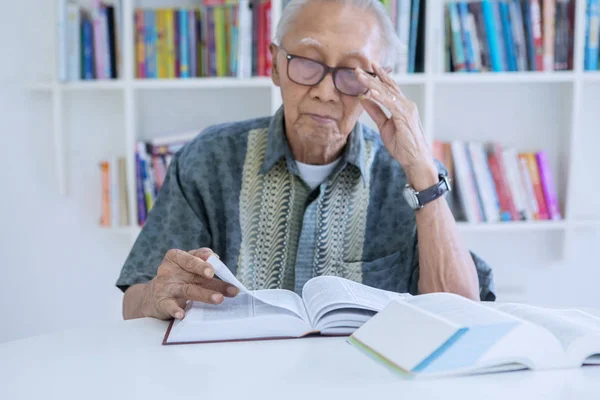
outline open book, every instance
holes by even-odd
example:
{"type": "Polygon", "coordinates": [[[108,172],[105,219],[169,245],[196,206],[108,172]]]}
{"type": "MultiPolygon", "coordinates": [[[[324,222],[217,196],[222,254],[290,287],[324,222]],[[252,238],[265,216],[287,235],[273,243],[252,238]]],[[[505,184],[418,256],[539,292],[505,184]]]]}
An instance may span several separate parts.
{"type": "Polygon", "coordinates": [[[600,318],[589,313],[574,309],[551,309],[514,303],[478,303],[453,294],[437,293],[409,297],[391,303],[356,331],[349,337],[349,342],[395,370],[413,376],[431,376],[480,373],[527,369],[543,369],[579,367],[585,364],[600,364],[600,318]]]}
{"type": "Polygon", "coordinates": [[[338,277],[322,276],[311,279],[304,286],[301,297],[293,291],[278,289],[259,290],[251,291],[245,288],[219,259],[213,255],[207,260],[215,270],[215,276],[240,288],[240,293],[234,298],[225,298],[221,304],[216,305],[197,302],[188,302],[184,319],[171,322],[162,344],[262,339],[289,338],[301,337],[311,334],[334,335],[349,335],[393,300],[407,298],[410,294],[401,294],[377,289],[338,277]]]}

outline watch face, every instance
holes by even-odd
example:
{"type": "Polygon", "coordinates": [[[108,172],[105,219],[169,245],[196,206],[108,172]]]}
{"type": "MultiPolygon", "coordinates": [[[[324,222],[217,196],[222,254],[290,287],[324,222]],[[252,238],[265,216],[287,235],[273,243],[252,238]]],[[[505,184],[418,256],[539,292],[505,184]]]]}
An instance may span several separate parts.
{"type": "Polygon", "coordinates": [[[403,193],[404,197],[408,204],[412,209],[416,209],[419,208],[418,199],[413,189],[409,187],[405,187],[403,191],[403,193]]]}

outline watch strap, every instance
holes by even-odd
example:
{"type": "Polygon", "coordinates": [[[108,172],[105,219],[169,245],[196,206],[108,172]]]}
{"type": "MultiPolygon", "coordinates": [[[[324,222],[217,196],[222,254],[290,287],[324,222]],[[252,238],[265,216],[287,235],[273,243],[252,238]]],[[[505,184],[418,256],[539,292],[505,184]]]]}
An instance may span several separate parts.
{"type": "Polygon", "coordinates": [[[437,199],[443,195],[450,190],[450,187],[447,180],[447,178],[444,174],[439,174],[439,179],[440,179],[438,183],[422,191],[416,193],[420,206],[422,207],[428,203],[433,201],[437,199]]]}

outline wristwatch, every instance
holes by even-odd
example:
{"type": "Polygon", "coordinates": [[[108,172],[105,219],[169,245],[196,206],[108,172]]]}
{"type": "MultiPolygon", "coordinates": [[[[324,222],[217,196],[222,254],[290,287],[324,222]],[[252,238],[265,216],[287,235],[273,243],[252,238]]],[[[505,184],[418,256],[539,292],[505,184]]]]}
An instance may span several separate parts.
{"type": "Polygon", "coordinates": [[[433,186],[419,192],[415,190],[415,189],[407,183],[403,191],[403,195],[409,206],[415,210],[418,210],[424,207],[427,203],[432,202],[451,190],[451,188],[448,177],[443,174],[438,174],[439,182],[433,186]]]}

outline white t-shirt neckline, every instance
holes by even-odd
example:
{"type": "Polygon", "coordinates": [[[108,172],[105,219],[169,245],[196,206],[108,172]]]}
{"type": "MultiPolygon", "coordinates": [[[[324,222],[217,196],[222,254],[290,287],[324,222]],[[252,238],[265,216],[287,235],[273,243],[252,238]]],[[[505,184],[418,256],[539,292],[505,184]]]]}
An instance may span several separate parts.
{"type": "Polygon", "coordinates": [[[332,172],[341,160],[341,158],[339,158],[333,162],[329,164],[323,165],[315,165],[307,164],[297,161],[296,162],[300,175],[304,182],[313,190],[322,184],[332,172]]]}

